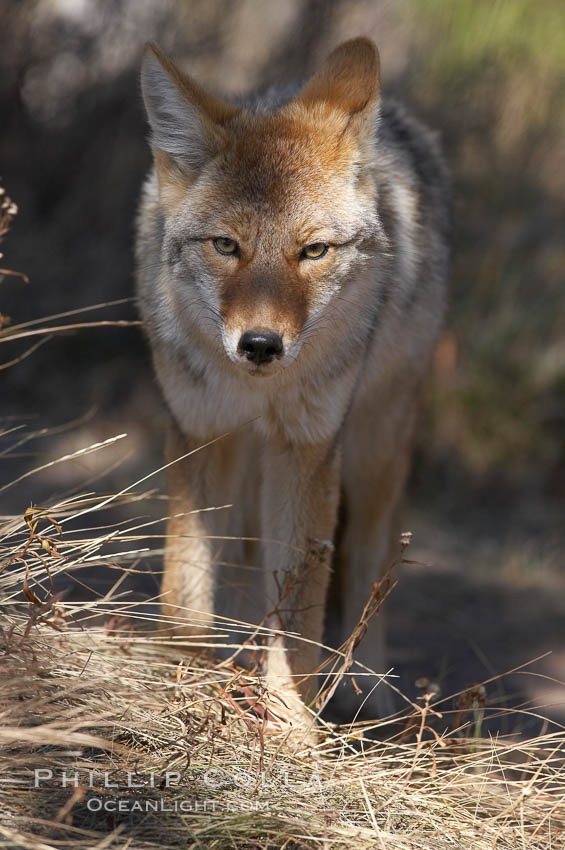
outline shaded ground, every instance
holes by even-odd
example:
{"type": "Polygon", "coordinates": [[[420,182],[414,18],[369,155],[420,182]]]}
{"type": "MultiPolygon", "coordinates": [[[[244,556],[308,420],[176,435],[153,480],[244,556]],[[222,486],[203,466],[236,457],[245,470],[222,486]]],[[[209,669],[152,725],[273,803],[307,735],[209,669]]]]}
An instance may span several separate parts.
{"type": "MultiPolygon", "coordinates": [[[[526,672],[504,678],[487,686],[488,705],[518,704],[523,699],[547,715],[565,722],[565,579],[560,572],[549,567],[543,576],[528,568],[527,560],[520,562],[521,548],[517,541],[502,543],[489,537],[488,533],[469,535],[465,529],[453,529],[450,535],[437,531],[437,521],[428,517],[415,524],[418,542],[414,546],[415,557],[428,562],[432,566],[402,567],[398,575],[398,584],[388,600],[391,661],[400,677],[400,690],[413,697],[421,692],[414,687],[417,678],[424,676],[439,684],[444,696],[504,673],[548,653],[547,657],[526,668],[526,672]],[[554,683],[541,676],[557,678],[561,684],[554,683]]],[[[533,731],[531,722],[524,721],[524,730],[533,731]]],[[[501,720],[502,731],[509,731],[501,720]]]]}

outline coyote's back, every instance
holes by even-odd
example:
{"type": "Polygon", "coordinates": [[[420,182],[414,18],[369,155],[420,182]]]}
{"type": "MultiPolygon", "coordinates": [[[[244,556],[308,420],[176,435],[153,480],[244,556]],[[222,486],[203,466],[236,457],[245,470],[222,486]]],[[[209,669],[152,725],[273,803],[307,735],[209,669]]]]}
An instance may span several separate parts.
{"type": "MultiPolygon", "coordinates": [[[[139,305],[152,348],[156,372],[172,418],[167,450],[171,463],[206,442],[228,433],[204,450],[170,466],[171,513],[163,586],[163,614],[174,631],[191,634],[220,612],[272,627],[266,672],[270,684],[283,688],[297,716],[315,691],[316,681],[303,678],[316,668],[329,570],[337,562],[347,573],[341,598],[344,631],[354,628],[372,583],[386,564],[394,534],[397,509],[407,475],[421,392],[443,313],[448,250],[449,209],[446,170],[434,135],[395,102],[380,101],[378,55],[370,41],[358,38],[336,49],[312,78],[294,93],[258,95],[242,107],[213,96],[176,68],[156,47],[147,48],[141,82],[150,125],[155,167],[145,184],[138,224],[137,255],[139,305]],[[334,551],[338,503],[343,502],[345,519],[338,552],[334,551]],[[228,504],[230,509],[205,512],[201,509],[228,504]],[[307,640],[300,644],[283,631],[296,633],[307,640]]],[[[369,633],[358,654],[371,670],[383,663],[378,637],[369,633]]]]}

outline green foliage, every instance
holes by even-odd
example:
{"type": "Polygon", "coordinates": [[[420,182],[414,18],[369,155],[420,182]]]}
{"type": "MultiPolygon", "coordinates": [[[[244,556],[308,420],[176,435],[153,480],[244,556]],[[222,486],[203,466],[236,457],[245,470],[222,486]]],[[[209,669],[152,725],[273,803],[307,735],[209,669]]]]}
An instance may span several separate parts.
{"type": "Polygon", "coordinates": [[[455,237],[450,324],[457,337],[457,362],[450,374],[438,374],[435,401],[442,411],[435,419],[434,443],[445,451],[446,443],[478,476],[499,471],[511,478],[539,473],[541,467],[549,480],[565,459],[565,306],[563,228],[565,220],[565,180],[563,131],[565,126],[565,8],[560,0],[499,0],[412,0],[410,8],[419,33],[412,75],[413,100],[424,104],[433,122],[442,129],[453,174],[455,205],[455,237]]]}
{"type": "Polygon", "coordinates": [[[471,74],[486,61],[494,58],[497,63],[513,71],[517,64],[530,65],[537,69],[542,68],[555,73],[563,70],[565,51],[565,12],[561,0],[458,0],[412,0],[411,5],[418,18],[418,24],[426,26],[434,36],[434,50],[429,56],[429,64],[440,77],[452,74],[471,74]]]}

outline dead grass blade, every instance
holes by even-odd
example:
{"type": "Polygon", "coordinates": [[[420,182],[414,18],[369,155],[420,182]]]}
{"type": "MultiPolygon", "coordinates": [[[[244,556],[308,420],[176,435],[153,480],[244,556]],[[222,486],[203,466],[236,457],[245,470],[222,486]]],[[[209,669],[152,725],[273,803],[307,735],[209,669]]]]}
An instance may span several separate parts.
{"type": "MultiPolygon", "coordinates": [[[[485,735],[488,719],[513,710],[489,704],[488,688],[441,699],[430,686],[418,704],[406,699],[406,710],[396,718],[339,726],[321,723],[319,742],[299,741],[268,717],[278,695],[266,693],[260,674],[238,666],[237,655],[218,663],[212,649],[224,641],[240,649],[251,636],[265,653],[268,630],[222,618],[194,640],[167,639],[156,630],[162,623],[153,598],[134,603],[123,591],[123,578],[131,566],[152,561],[154,552],[131,555],[131,542],[143,547],[145,528],[137,519],[111,527],[107,504],[137,509],[146,477],[115,496],[84,495],[26,511],[25,516],[0,522],[0,774],[0,844],[26,850],[49,848],[156,850],[160,848],[337,848],[363,850],[558,850],[565,847],[565,730],[548,722],[539,737],[485,735]],[[108,592],[88,600],[67,599],[58,587],[62,576],[75,577],[93,557],[102,568],[109,561],[115,581],[108,592]],[[65,521],[85,515],[92,527],[78,529],[65,521]]],[[[382,585],[372,588],[357,631],[336,656],[339,677],[351,676],[355,646],[394,584],[389,572],[382,585]]],[[[522,707],[514,713],[517,722],[537,712],[522,707]]],[[[83,451],[104,450],[103,443],[83,451]]]]}

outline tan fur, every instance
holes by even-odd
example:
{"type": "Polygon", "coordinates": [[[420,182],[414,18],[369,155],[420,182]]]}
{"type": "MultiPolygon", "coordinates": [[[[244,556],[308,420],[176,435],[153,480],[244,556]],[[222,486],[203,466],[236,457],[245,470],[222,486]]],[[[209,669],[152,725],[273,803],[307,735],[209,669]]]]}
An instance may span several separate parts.
{"type": "MultiPolygon", "coordinates": [[[[347,572],[343,593],[344,629],[353,630],[371,587],[390,555],[399,503],[408,469],[422,385],[441,318],[446,251],[440,202],[433,208],[407,151],[398,147],[392,135],[375,138],[380,91],[378,54],[369,40],[357,39],[338,48],[293,100],[269,111],[235,107],[204,91],[153,46],[149,48],[141,82],[152,129],[155,170],[145,187],[137,243],[139,302],[152,345],[155,367],[172,418],[168,442],[170,515],[162,592],[163,615],[169,628],[189,636],[214,627],[214,613],[271,628],[265,673],[297,716],[316,691],[317,644],[322,636],[326,592],[333,563],[338,505],[343,498],[347,521],[339,558],[347,572]],[[284,350],[267,364],[251,363],[237,344],[247,330],[278,333],[284,350]],[[320,241],[330,247],[319,260],[304,259],[303,247],[320,241]],[[237,253],[222,256],[214,246],[215,238],[236,240],[237,253]],[[176,464],[174,460],[214,439],[212,444],[176,464]]],[[[365,664],[384,673],[382,641],[374,630],[359,652],[365,664]]],[[[441,184],[441,161],[427,136],[422,151],[429,157],[428,172],[441,184]]],[[[423,127],[407,125],[403,133],[427,134],[423,127]]]]}
{"type": "Polygon", "coordinates": [[[169,155],[157,149],[154,153],[155,168],[159,184],[159,194],[162,207],[166,216],[170,218],[177,212],[184,201],[192,182],[189,176],[180,169],[169,155]]]}

